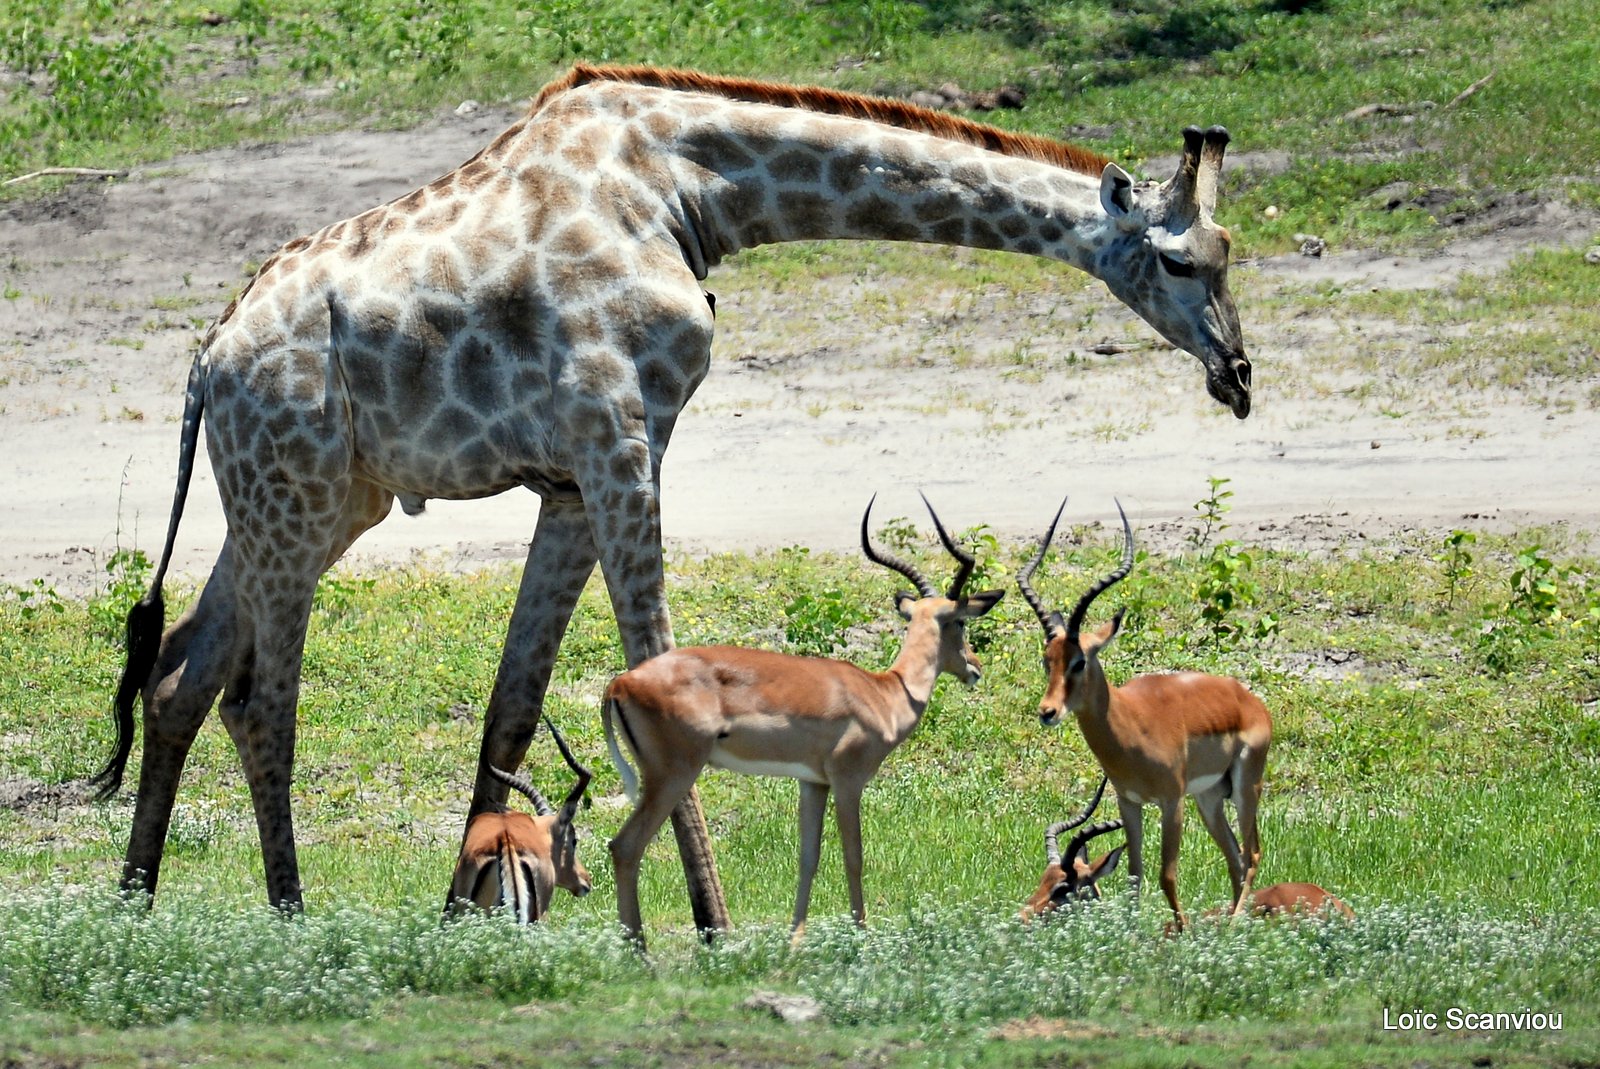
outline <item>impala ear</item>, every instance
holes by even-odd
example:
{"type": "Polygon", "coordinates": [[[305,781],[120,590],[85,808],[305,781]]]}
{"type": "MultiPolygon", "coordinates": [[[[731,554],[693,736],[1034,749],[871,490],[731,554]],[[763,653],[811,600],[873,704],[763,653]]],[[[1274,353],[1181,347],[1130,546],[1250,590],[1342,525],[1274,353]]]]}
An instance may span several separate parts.
{"type": "Polygon", "coordinates": [[[897,611],[907,622],[912,618],[911,607],[921,597],[914,591],[901,591],[896,594],[895,605],[897,611]]]}
{"type": "Polygon", "coordinates": [[[1103,209],[1109,217],[1120,225],[1126,225],[1134,210],[1133,195],[1133,181],[1126,171],[1114,163],[1107,163],[1101,175],[1100,198],[1103,209]]]}
{"type": "Polygon", "coordinates": [[[1086,654],[1097,654],[1106,647],[1120,634],[1121,626],[1126,611],[1125,607],[1118,610],[1112,619],[1096,631],[1090,641],[1083,643],[1083,648],[1086,654]]]}
{"type": "Polygon", "coordinates": [[[1087,879],[1091,882],[1095,882],[1102,878],[1111,874],[1117,867],[1126,846],[1119,846],[1098,860],[1090,867],[1087,879]]]}
{"type": "Polygon", "coordinates": [[[1006,592],[1002,589],[994,589],[973,594],[960,599],[960,606],[958,610],[958,616],[962,619],[969,619],[983,616],[997,605],[1006,592]]]}

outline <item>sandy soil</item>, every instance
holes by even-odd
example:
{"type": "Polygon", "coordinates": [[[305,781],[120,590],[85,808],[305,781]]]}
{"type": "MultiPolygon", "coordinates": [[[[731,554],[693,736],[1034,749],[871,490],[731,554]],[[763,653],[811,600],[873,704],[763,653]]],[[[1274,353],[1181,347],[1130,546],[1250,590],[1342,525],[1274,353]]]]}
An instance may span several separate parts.
{"type": "MultiPolygon", "coordinates": [[[[1317,546],[1416,528],[1497,527],[1564,521],[1587,536],[1600,529],[1600,425],[1587,403],[1549,409],[1512,398],[1433,398],[1397,414],[1348,370],[1411,342],[1397,324],[1309,314],[1254,323],[1251,300],[1322,282],[1389,288],[1439,287],[1465,271],[1494,271],[1516,253],[1538,245],[1589,240],[1597,223],[1552,203],[1519,204],[1443,250],[1404,256],[1335,252],[1316,260],[1295,255],[1236,267],[1234,283],[1256,370],[1256,412],[1241,424],[1205,397],[1198,362],[1163,345],[1098,285],[1084,290],[1064,267],[1061,296],[1018,298],[987,287],[910,294],[895,279],[848,278],[835,293],[771,291],[743,283],[737,263],[712,275],[720,322],[713,371],[680,424],[664,470],[664,526],[670,547],[699,551],[795,544],[847,548],[868,495],[881,490],[880,516],[920,516],[914,490],[923,488],[953,526],[987,523],[1004,536],[1034,536],[1069,490],[1071,521],[1106,520],[1118,494],[1149,538],[1175,537],[1212,474],[1231,477],[1238,533],[1251,541],[1317,546]],[[1131,346],[1127,353],[1097,356],[1090,347],[1109,340],[1131,346]],[[1343,370],[1322,370],[1336,350],[1343,370]]],[[[253,266],[284,241],[404,192],[466,159],[515,115],[493,110],[400,132],[348,132],[281,145],[212,152],[141,169],[117,183],[81,182],[60,194],[0,207],[0,578],[4,584],[42,579],[64,591],[92,588],[116,545],[158,551],[173,488],[182,387],[195,338],[253,266]]],[[[538,509],[534,495],[516,492],[481,502],[431,502],[423,517],[391,516],[351,552],[356,564],[424,556],[447,568],[522,556],[538,509]]],[[[225,531],[208,469],[198,474],[180,538],[177,570],[203,574],[225,531]]]]}

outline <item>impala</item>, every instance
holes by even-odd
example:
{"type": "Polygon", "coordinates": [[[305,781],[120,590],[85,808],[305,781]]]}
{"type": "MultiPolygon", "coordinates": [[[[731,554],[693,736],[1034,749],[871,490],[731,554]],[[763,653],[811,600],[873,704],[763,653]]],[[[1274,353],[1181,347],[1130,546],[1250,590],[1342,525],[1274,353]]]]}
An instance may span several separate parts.
{"type": "Polygon", "coordinates": [[[573,823],[579,801],[590,780],[590,771],[576,761],[558,729],[547,717],[543,718],[561,753],[577,778],[559,811],[555,810],[525,777],[488,766],[491,776],[524,794],[534,806],[536,817],[502,807],[476,814],[468,825],[450,891],[450,912],[459,913],[474,906],[487,910],[507,906],[520,924],[537,922],[548,912],[555,888],[560,887],[581,898],[592,889],[590,874],[577,859],[577,834],[573,823]]]}
{"type": "MultiPolygon", "coordinates": [[[[1354,920],[1355,914],[1352,908],[1340,899],[1316,884],[1301,882],[1284,882],[1257,889],[1249,894],[1242,911],[1258,917],[1295,919],[1309,916],[1338,917],[1344,920],[1354,920]]],[[[1223,907],[1206,910],[1202,915],[1203,920],[1219,920],[1232,916],[1232,911],[1223,907]]],[[[1174,922],[1169,922],[1164,930],[1167,936],[1177,935],[1178,929],[1174,922]]]]}
{"type": "Polygon", "coordinates": [[[1177,868],[1185,795],[1193,795],[1204,825],[1227,859],[1233,892],[1230,914],[1239,910],[1255,878],[1260,858],[1257,810],[1271,733],[1271,717],[1262,702],[1235,679],[1192,672],[1141,675],[1116,688],[1107,682],[1099,654],[1119,633],[1124,611],[1096,631],[1082,632],[1083,619],[1093,600],[1130,573],[1135,558],[1131,529],[1119,503],[1124,535],[1123,559],[1116,570],[1090,587],[1064,621],[1060,612],[1047,612],[1029,582],[1049,546],[1061,514],[1059,509],[1036,554],[1018,574],[1019,589],[1044,628],[1047,689],[1038,709],[1041,722],[1051,728],[1072,711],[1090,749],[1117,792],[1119,810],[1126,827],[1130,877],[1136,890],[1143,877],[1141,806],[1154,803],[1161,811],[1161,888],[1173,912],[1177,931],[1187,924],[1177,896],[1177,868]],[[1223,801],[1233,799],[1245,852],[1227,822],[1223,801]]]}
{"type": "Polygon", "coordinates": [[[1093,862],[1088,861],[1087,844],[1096,837],[1122,828],[1125,824],[1120,820],[1096,823],[1073,837],[1064,856],[1058,847],[1059,835],[1084,824],[1099,804],[1108,781],[1104,776],[1090,803],[1078,818],[1049,825],[1045,833],[1046,868],[1038,888],[1021,910],[1021,919],[1027,921],[1036,915],[1052,911],[1073,900],[1099,900],[1098,880],[1114,871],[1124,849],[1121,845],[1093,862]]]}
{"type": "Polygon", "coordinates": [[[602,717],[610,754],[635,808],[611,843],[621,924],[643,945],[637,890],[640,859],[659,827],[708,765],[747,774],[792,778],[799,781],[799,873],[793,924],[795,938],[802,933],[819,855],[824,812],[831,787],[853,914],[858,925],[866,919],[861,879],[860,797],[886,757],[914,731],[929,701],[938,675],[945,672],[971,686],[979,680],[981,665],[966,639],[965,622],[991,611],[1005,591],[993,590],[962,596],[976,562],[952,540],[929,505],[940,541],[960,565],[944,595],[907,562],[874,549],[868,536],[870,501],[861,523],[862,549],[869,560],[905,576],[917,589],[896,595],[896,608],[909,623],[899,655],[886,672],[870,672],[843,661],[732,647],[687,647],[664,653],[617,677],[605,692],[602,717]],[[617,743],[620,733],[639,768],[636,776],[617,743]]]}
{"type": "Polygon", "coordinates": [[[1348,920],[1356,917],[1353,909],[1339,898],[1316,884],[1301,882],[1283,882],[1255,890],[1248,896],[1245,907],[1250,913],[1263,916],[1298,915],[1336,915],[1348,920]]]}

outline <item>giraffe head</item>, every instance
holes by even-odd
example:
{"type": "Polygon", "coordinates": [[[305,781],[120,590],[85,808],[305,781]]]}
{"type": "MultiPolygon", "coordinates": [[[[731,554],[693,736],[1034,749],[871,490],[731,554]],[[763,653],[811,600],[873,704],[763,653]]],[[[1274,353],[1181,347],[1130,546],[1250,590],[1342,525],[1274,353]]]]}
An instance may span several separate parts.
{"type": "Polygon", "coordinates": [[[1245,353],[1237,312],[1226,282],[1231,234],[1213,220],[1221,162],[1230,135],[1220,126],[1203,131],[1191,126],[1184,130],[1184,151],[1176,174],[1167,183],[1135,183],[1121,167],[1107,163],[1101,177],[1100,200],[1114,237],[1100,251],[1097,273],[1120,300],[1129,305],[1173,344],[1194,354],[1205,365],[1208,392],[1242,420],[1250,413],[1251,365],[1245,353]]]}

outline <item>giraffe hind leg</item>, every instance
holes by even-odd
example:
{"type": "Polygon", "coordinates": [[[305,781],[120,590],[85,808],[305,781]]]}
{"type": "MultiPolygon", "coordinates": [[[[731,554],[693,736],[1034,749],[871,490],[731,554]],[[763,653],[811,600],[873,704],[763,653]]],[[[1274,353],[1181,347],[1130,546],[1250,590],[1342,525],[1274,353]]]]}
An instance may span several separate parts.
{"type": "Polygon", "coordinates": [[[223,720],[238,752],[249,784],[261,842],[269,901],[278,908],[299,909],[301,893],[290,802],[300,668],[312,601],[319,576],[367,529],[386,516],[394,497],[365,480],[352,480],[335,513],[330,510],[319,525],[315,511],[304,507],[296,513],[306,521],[287,533],[300,537],[260,538],[251,548],[251,567],[240,585],[250,592],[245,600],[252,638],[244,670],[238,672],[222,703],[223,720]]]}
{"type": "Polygon", "coordinates": [[[233,580],[231,546],[227,541],[198,600],[162,639],[156,664],[143,688],[143,752],[137,796],[121,882],[124,890],[142,889],[149,894],[154,893],[181,774],[194,739],[219,692],[238,674],[248,636],[240,631],[233,580]]]}

